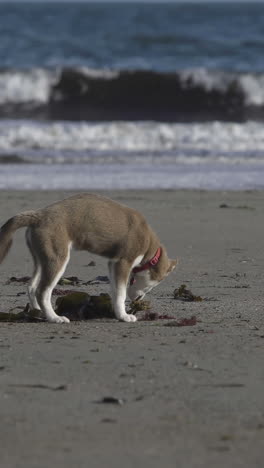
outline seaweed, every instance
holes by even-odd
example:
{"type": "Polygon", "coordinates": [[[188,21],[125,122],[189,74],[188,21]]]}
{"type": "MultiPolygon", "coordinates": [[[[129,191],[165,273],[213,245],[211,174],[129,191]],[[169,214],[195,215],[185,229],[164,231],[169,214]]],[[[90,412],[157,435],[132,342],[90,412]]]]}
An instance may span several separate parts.
{"type": "Polygon", "coordinates": [[[139,311],[148,310],[150,309],[150,301],[149,301],[136,300],[131,302],[129,311],[127,312],[134,314],[139,311]]]}
{"type": "Polygon", "coordinates": [[[113,309],[110,295],[106,293],[101,293],[101,294],[97,296],[97,295],[90,296],[90,300],[83,312],[84,318],[84,319],[99,318],[113,318],[115,317],[113,309]]]}
{"type": "Polygon", "coordinates": [[[53,385],[38,383],[18,383],[16,384],[10,384],[7,386],[12,387],[22,388],[41,389],[45,389],[53,391],[58,391],[67,390],[67,385],[65,384],[57,385],[53,385]]]}
{"type": "Polygon", "coordinates": [[[19,307],[19,309],[23,309],[19,312],[18,313],[14,313],[14,309],[12,309],[8,312],[0,312],[0,322],[37,322],[42,321],[44,320],[42,316],[41,315],[41,311],[36,309],[32,310],[31,311],[30,307],[28,303],[24,308],[19,307]]]}
{"type": "Polygon", "coordinates": [[[72,276],[68,277],[63,277],[59,280],[58,284],[61,285],[71,285],[75,286],[82,283],[82,281],[76,276],[72,276]]]}
{"type": "MultiPolygon", "coordinates": [[[[55,309],[57,314],[66,316],[72,321],[89,320],[99,318],[115,318],[110,295],[106,293],[102,293],[99,295],[90,295],[85,292],[73,290],[65,290],[57,289],[53,291],[58,297],[56,298],[55,309]]],[[[6,313],[4,312],[0,312],[0,322],[34,322],[45,321],[45,318],[40,310],[31,310],[28,303],[25,308],[21,307],[13,309],[6,313]],[[23,309],[16,313],[15,314],[15,309],[23,309]]],[[[150,310],[151,306],[149,301],[132,301],[128,313],[131,314],[136,314],[137,312],[144,311],[143,315],[138,317],[139,321],[143,321],[166,320],[175,319],[175,317],[167,314],[159,314],[150,310]]]]}
{"type": "Polygon", "coordinates": [[[106,404],[123,405],[125,401],[124,399],[123,399],[111,396],[107,396],[95,402],[101,404],[106,404]]]}
{"type": "Polygon", "coordinates": [[[171,320],[175,319],[175,317],[167,314],[159,314],[155,312],[147,311],[147,312],[137,320],[142,321],[148,321],[165,320],[171,320]]]}
{"type": "Polygon", "coordinates": [[[108,276],[100,276],[100,275],[95,278],[86,282],[82,283],[85,285],[89,285],[104,284],[109,284],[110,282],[108,276]]]}
{"type": "Polygon", "coordinates": [[[114,316],[111,301],[109,294],[91,295],[84,292],[74,291],[65,296],[61,296],[57,298],[56,303],[56,311],[58,315],[65,315],[72,320],[85,320],[95,318],[113,318],[114,316]]]}
{"type": "Polygon", "coordinates": [[[55,288],[52,293],[55,296],[65,296],[74,292],[73,290],[67,289],[63,289],[55,288]]]}
{"type": "Polygon", "coordinates": [[[203,299],[201,296],[197,296],[193,294],[190,290],[186,289],[186,285],[184,284],[183,283],[180,287],[174,290],[174,299],[183,301],[188,302],[194,301],[199,302],[203,301],[203,299]]]}
{"type": "MultiPolygon", "coordinates": [[[[58,315],[65,315],[71,320],[87,320],[97,318],[115,318],[115,315],[112,306],[110,294],[90,295],[87,292],[64,290],[56,290],[57,297],[55,305],[55,310],[58,315]]],[[[45,320],[40,310],[31,310],[29,304],[19,312],[14,314],[15,309],[11,309],[8,313],[0,312],[0,321],[15,322],[41,321],[45,320]]],[[[134,313],[140,310],[146,310],[150,308],[150,303],[147,301],[136,301],[131,303],[131,307],[128,313],[134,313]]]]}
{"type": "Polygon", "coordinates": [[[225,203],[223,203],[219,205],[219,208],[237,209],[248,210],[255,210],[255,208],[248,205],[239,205],[235,206],[229,205],[225,203]]]}
{"type": "Polygon", "coordinates": [[[58,315],[62,315],[66,316],[71,320],[79,320],[83,319],[83,315],[84,309],[89,303],[90,299],[90,295],[87,293],[79,291],[71,291],[66,295],[57,297],[55,305],[56,312],[58,315]]]}
{"type": "Polygon", "coordinates": [[[7,284],[14,283],[14,282],[26,284],[30,279],[30,277],[29,276],[19,277],[21,278],[13,276],[9,278],[9,280],[5,283],[7,284]]]}

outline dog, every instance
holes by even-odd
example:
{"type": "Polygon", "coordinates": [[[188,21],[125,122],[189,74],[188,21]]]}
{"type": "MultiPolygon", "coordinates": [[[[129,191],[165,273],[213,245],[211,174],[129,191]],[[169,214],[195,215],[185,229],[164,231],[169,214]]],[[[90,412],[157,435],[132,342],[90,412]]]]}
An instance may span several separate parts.
{"type": "Polygon", "coordinates": [[[57,202],[39,210],[22,212],[9,219],[0,229],[0,264],[4,259],[11,246],[14,232],[19,228],[26,227],[26,241],[33,258],[34,268],[33,275],[28,287],[28,293],[31,308],[41,310],[48,322],[62,323],[69,322],[68,318],[56,315],[51,302],[52,291],[63,274],[67,266],[72,248],[79,250],[84,250],[108,258],[108,265],[111,289],[111,298],[115,315],[118,320],[126,322],[136,322],[136,316],[126,313],[125,304],[127,292],[130,300],[140,300],[154,287],[158,284],[175,268],[177,261],[169,259],[166,250],[141,213],[124,205],[102,196],[90,193],[82,193],[57,202]]]}

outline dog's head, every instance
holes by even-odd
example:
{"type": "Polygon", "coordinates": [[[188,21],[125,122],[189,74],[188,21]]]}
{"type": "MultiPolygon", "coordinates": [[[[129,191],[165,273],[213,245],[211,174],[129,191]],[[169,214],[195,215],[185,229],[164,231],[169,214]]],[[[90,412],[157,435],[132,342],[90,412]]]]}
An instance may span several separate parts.
{"type": "Polygon", "coordinates": [[[171,273],[175,268],[178,260],[172,260],[167,257],[167,254],[164,248],[162,248],[161,255],[157,264],[154,266],[132,274],[130,284],[128,288],[128,295],[131,300],[141,300],[149,292],[171,273]]]}

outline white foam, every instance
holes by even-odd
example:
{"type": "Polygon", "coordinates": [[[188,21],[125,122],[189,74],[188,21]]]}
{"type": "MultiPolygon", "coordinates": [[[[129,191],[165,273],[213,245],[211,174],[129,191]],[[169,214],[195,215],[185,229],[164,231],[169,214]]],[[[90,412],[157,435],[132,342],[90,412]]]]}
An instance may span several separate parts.
{"type": "Polygon", "coordinates": [[[13,153],[25,155],[30,160],[49,163],[54,162],[91,162],[108,161],[130,163],[132,156],[138,163],[151,160],[155,163],[162,158],[164,162],[180,162],[191,163],[215,161],[223,161],[234,163],[250,160],[263,161],[264,153],[264,136],[262,123],[254,122],[240,123],[211,122],[207,123],[173,124],[150,122],[115,122],[94,124],[61,122],[49,123],[40,123],[28,121],[0,121],[0,154],[13,153]]]}
{"type": "MultiPolygon", "coordinates": [[[[48,103],[49,98],[52,86],[56,83],[61,72],[60,69],[52,69],[33,68],[31,69],[11,70],[1,71],[0,76],[0,104],[24,104],[29,103],[44,104],[48,103]]],[[[75,69],[84,75],[94,78],[102,77],[105,79],[113,78],[118,76],[119,72],[106,69],[99,70],[86,67],[80,67],[75,69]]]]}
{"type": "Polygon", "coordinates": [[[242,76],[241,75],[240,82],[241,86],[245,94],[246,100],[246,104],[249,105],[262,106],[264,103],[264,75],[260,74],[254,76],[250,74],[246,74],[242,76]]]}
{"type": "Polygon", "coordinates": [[[190,79],[193,84],[202,86],[206,91],[210,91],[214,90],[225,91],[227,88],[233,76],[224,72],[215,70],[210,70],[203,68],[197,68],[195,69],[187,69],[180,72],[180,75],[183,82],[188,82],[190,79]]]}
{"type": "Polygon", "coordinates": [[[183,70],[180,74],[183,83],[189,80],[191,80],[193,84],[201,86],[204,89],[209,92],[215,90],[223,92],[227,91],[230,86],[234,86],[235,83],[243,91],[245,98],[245,105],[263,106],[264,102],[264,73],[258,73],[254,74],[246,73],[225,72],[220,70],[213,70],[202,68],[196,68],[198,69],[183,70]]]}
{"type": "Polygon", "coordinates": [[[77,67],[76,69],[78,70],[84,75],[88,77],[97,78],[111,79],[116,78],[119,76],[119,70],[112,70],[107,68],[101,69],[92,68],[86,67],[82,66],[84,67],[77,67]]]}
{"type": "Polygon", "coordinates": [[[0,104],[17,103],[28,103],[32,102],[37,103],[47,103],[48,101],[51,85],[54,83],[57,76],[57,72],[53,71],[35,68],[30,70],[5,71],[0,73],[0,104]]]}
{"type": "Polygon", "coordinates": [[[62,122],[50,123],[40,123],[28,121],[0,121],[0,157],[5,157],[6,164],[0,164],[0,189],[59,189],[72,190],[142,188],[181,188],[218,189],[245,189],[264,188],[264,137],[262,123],[250,122],[240,124],[216,122],[200,124],[171,124],[151,122],[115,122],[95,124],[62,122]],[[29,164],[7,164],[9,155],[21,156],[29,164]]]}

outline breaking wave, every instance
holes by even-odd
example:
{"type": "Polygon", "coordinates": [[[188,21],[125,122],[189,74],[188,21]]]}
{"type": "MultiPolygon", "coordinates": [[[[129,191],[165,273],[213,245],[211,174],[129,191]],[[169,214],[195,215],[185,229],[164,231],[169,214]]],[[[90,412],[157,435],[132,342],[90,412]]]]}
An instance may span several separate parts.
{"type": "Polygon", "coordinates": [[[183,162],[187,164],[200,163],[207,163],[215,161],[235,164],[247,162],[264,163],[264,140],[262,123],[252,121],[243,123],[227,122],[187,123],[135,122],[99,122],[95,123],[58,121],[54,122],[41,122],[26,120],[0,120],[0,164],[34,163],[41,164],[117,164],[154,164],[183,162]]]}
{"type": "Polygon", "coordinates": [[[35,68],[23,70],[5,69],[0,70],[0,117],[17,118],[38,118],[50,120],[81,120],[98,121],[121,120],[191,121],[220,120],[227,121],[264,120],[264,73],[250,73],[217,71],[206,69],[182,70],[174,73],[143,70],[97,70],[86,68],[45,69],[35,68]]]}

